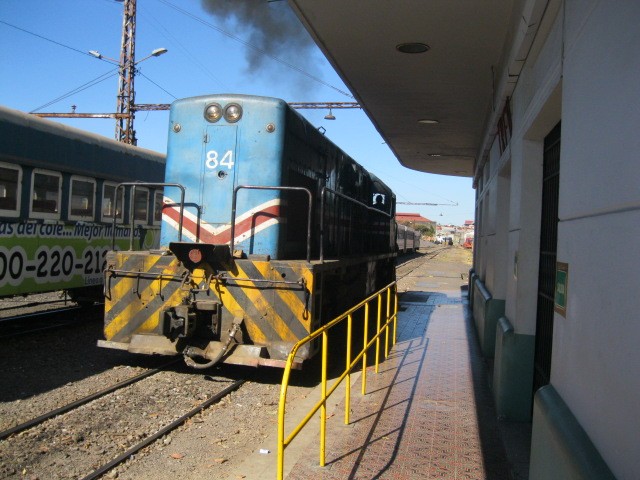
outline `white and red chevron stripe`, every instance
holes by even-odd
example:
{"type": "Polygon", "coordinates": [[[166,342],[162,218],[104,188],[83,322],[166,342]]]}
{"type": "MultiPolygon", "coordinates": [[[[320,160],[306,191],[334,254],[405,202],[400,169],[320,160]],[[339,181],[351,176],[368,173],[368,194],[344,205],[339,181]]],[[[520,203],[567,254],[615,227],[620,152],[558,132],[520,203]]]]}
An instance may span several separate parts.
{"type": "MultiPolygon", "coordinates": [[[[238,243],[246,240],[252,236],[283,221],[279,218],[281,199],[272,199],[236,217],[235,236],[234,243],[238,243]]],[[[216,227],[201,220],[199,234],[199,241],[203,243],[218,244],[229,244],[231,228],[230,223],[216,227]]],[[[169,197],[163,197],[163,221],[177,231],[179,226],[179,208],[177,203],[169,197]]],[[[185,208],[183,216],[183,236],[195,242],[197,241],[197,216],[185,208]]]]}

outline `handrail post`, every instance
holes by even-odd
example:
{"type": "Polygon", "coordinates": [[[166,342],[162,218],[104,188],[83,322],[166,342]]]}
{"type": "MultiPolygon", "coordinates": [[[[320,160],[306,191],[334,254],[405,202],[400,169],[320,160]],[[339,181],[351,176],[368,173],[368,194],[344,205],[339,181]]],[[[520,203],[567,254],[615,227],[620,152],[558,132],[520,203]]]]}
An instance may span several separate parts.
{"type": "Polygon", "coordinates": [[[369,301],[365,304],[364,325],[364,337],[363,342],[364,350],[362,364],[362,386],[361,391],[362,395],[366,395],[366,388],[367,366],[367,355],[368,333],[369,311],[369,301]]]}
{"type": "Polygon", "coordinates": [[[278,431],[277,433],[278,439],[277,476],[277,480],[283,480],[284,473],[285,427],[286,399],[287,392],[291,369],[291,361],[287,361],[283,375],[283,378],[281,386],[278,413],[278,431]]]}
{"type": "Polygon", "coordinates": [[[324,261],[324,247],[325,237],[324,230],[325,202],[326,186],[324,186],[321,191],[320,206],[320,246],[319,259],[322,264],[324,261]]]}
{"type": "Polygon", "coordinates": [[[320,450],[320,466],[325,466],[326,442],[326,402],[327,380],[327,363],[328,341],[328,334],[326,330],[322,333],[322,374],[321,387],[322,403],[320,411],[320,443],[321,441],[320,450]]]}
{"type": "Polygon", "coordinates": [[[376,374],[379,373],[379,364],[380,338],[379,333],[380,335],[382,304],[382,294],[379,293],[378,295],[377,322],[377,326],[376,331],[377,335],[376,340],[375,370],[376,374]]]}
{"type": "Polygon", "coordinates": [[[393,344],[394,346],[397,342],[397,332],[398,310],[398,298],[397,289],[395,285],[393,289],[394,301],[394,321],[393,340],[393,344]]]}
{"type": "Polygon", "coordinates": [[[129,211],[130,233],[130,238],[129,251],[133,250],[134,237],[135,219],[135,203],[136,185],[133,185],[129,205],[129,211]]]}
{"type": "Polygon", "coordinates": [[[347,371],[345,389],[345,417],[344,421],[345,425],[348,425],[350,421],[350,399],[351,387],[350,382],[351,374],[350,376],[351,356],[352,324],[352,316],[353,315],[349,314],[347,320],[347,330],[346,363],[346,369],[347,371]]]}
{"type": "Polygon", "coordinates": [[[391,295],[391,290],[390,287],[387,291],[386,313],[385,328],[385,360],[389,354],[389,325],[390,317],[391,295]]]}

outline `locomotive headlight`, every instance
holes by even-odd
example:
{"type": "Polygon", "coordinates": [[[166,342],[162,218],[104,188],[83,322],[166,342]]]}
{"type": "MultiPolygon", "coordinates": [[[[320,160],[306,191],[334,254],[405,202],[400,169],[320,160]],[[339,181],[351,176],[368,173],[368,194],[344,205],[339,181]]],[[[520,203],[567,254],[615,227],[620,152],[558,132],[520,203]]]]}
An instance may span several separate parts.
{"type": "Polygon", "coordinates": [[[222,107],[219,105],[214,103],[207,106],[204,113],[205,118],[210,122],[217,122],[221,118],[223,114],[222,107]]]}
{"type": "Polygon", "coordinates": [[[225,120],[230,123],[234,123],[240,120],[243,112],[241,106],[237,104],[233,103],[226,106],[224,110],[224,116],[225,120]]]}

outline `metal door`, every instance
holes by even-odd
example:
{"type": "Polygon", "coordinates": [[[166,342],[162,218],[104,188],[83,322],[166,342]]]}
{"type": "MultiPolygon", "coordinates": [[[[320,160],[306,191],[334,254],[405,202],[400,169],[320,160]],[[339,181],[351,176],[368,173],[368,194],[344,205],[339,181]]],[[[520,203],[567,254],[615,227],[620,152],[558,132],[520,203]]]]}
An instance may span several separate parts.
{"type": "Polygon", "coordinates": [[[553,333],[555,277],[557,246],[557,238],[560,160],[561,127],[559,122],[544,139],[542,210],[540,238],[539,269],[534,367],[534,377],[533,394],[542,386],[547,385],[550,381],[553,333]]]}

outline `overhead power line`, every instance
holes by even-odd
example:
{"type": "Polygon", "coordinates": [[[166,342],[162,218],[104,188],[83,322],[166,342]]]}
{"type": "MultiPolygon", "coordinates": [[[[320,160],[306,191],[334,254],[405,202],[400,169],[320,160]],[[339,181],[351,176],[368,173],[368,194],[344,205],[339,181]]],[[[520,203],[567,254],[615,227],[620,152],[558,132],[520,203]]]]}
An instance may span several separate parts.
{"type": "MultiPolygon", "coordinates": [[[[83,84],[60,96],[36,108],[32,109],[29,113],[34,113],[42,109],[60,101],[95,85],[116,75],[118,71],[117,68],[109,71],[90,81],[83,84]]],[[[44,115],[38,115],[41,116],[46,116],[44,115]]]]}
{"type": "Polygon", "coordinates": [[[71,50],[84,55],[91,56],[88,52],[83,51],[70,46],[51,39],[35,33],[22,28],[4,21],[0,19],[0,23],[1,23],[33,36],[37,37],[46,41],[71,50]]]}
{"type": "Polygon", "coordinates": [[[438,206],[458,206],[458,202],[452,203],[439,203],[419,202],[406,202],[396,201],[396,204],[413,205],[417,205],[438,206]]]}

